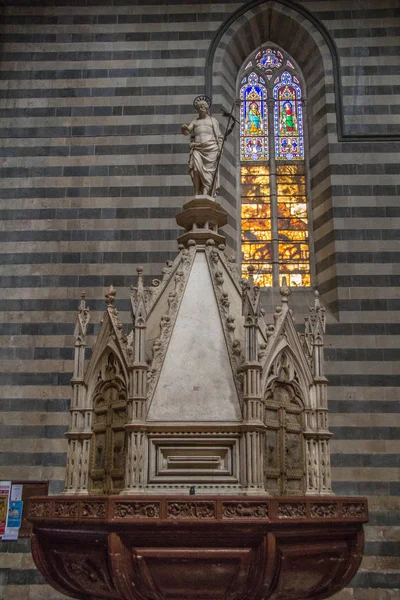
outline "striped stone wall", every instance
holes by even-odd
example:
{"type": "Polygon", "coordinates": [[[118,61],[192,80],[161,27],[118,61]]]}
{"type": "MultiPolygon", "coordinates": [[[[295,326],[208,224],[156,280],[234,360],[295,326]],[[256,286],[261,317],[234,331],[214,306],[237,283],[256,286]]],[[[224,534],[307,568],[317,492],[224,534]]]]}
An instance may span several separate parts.
{"type": "MultiPolygon", "coordinates": [[[[180,135],[180,124],[193,117],[192,97],[205,92],[207,53],[219,27],[243,5],[250,10],[227,28],[222,42],[266,7],[262,29],[249,26],[241,44],[216,50],[226,56],[226,71],[215,73],[214,103],[227,105],[234,92],[236,67],[241,53],[275,37],[302,67],[307,83],[316,283],[330,309],[326,352],[329,389],[335,493],[368,495],[371,513],[362,570],[337,600],[387,600],[398,597],[400,585],[398,496],[399,492],[398,390],[399,380],[399,227],[400,78],[399,53],[400,13],[397,0],[351,0],[254,3],[232,2],[137,0],[0,0],[1,61],[0,66],[0,459],[1,479],[49,479],[52,494],[62,490],[65,463],[67,410],[69,404],[74,320],[80,292],[86,292],[94,324],[102,318],[104,289],[112,283],[118,287],[119,308],[128,322],[128,289],[140,263],[150,278],[159,276],[164,262],[175,255],[177,230],[174,217],[192,190],[187,171],[187,139],[180,135]],[[305,14],[296,13],[298,28],[284,29],[297,6],[307,10],[329,33],[336,44],[343,110],[340,115],[334,62],[325,39],[305,14]]],[[[61,597],[44,585],[31,560],[27,539],[14,543],[0,543],[0,598],[50,600],[61,597]]],[[[232,138],[223,162],[224,206],[230,215],[226,233],[230,247],[235,248],[237,239],[236,152],[232,138]]],[[[307,292],[292,294],[294,310],[306,310],[309,301],[307,292]]],[[[95,327],[91,325],[89,342],[93,343],[95,327]]]]}

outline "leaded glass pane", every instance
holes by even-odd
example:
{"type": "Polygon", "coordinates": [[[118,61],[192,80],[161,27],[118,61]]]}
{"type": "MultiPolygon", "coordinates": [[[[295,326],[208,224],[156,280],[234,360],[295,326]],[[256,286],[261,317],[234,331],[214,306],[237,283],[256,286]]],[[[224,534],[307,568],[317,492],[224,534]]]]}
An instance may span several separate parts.
{"type": "Polygon", "coordinates": [[[271,223],[270,219],[246,219],[242,221],[242,236],[243,240],[253,241],[260,240],[271,240],[271,223]]]}
{"type": "Polygon", "coordinates": [[[270,205],[260,202],[259,203],[247,204],[242,204],[242,219],[252,219],[256,218],[265,219],[270,218],[270,205]]]}
{"type": "MultiPolygon", "coordinates": [[[[255,270],[253,274],[255,284],[261,287],[269,287],[273,285],[272,267],[271,263],[259,263],[255,265],[255,270]]],[[[243,263],[242,268],[242,277],[248,277],[247,265],[243,263]]]]}
{"type": "Polygon", "coordinates": [[[275,100],[274,107],[275,156],[277,160],[298,160],[304,158],[303,118],[302,111],[301,90],[298,84],[293,82],[291,74],[285,71],[282,75],[278,84],[274,87],[273,96],[275,100]]]}
{"type": "Polygon", "coordinates": [[[303,164],[283,164],[277,166],[277,181],[278,199],[277,208],[279,271],[280,275],[287,275],[288,284],[292,286],[299,286],[309,285],[310,264],[308,236],[309,228],[306,201],[306,185],[303,164]]]}
{"type": "Polygon", "coordinates": [[[242,245],[242,249],[244,257],[245,262],[251,263],[263,261],[262,262],[272,261],[272,245],[267,243],[248,243],[244,242],[242,245]]]}
{"type": "MultiPolygon", "coordinates": [[[[241,171],[241,175],[242,177],[249,176],[258,176],[266,178],[269,174],[270,170],[269,171],[269,166],[265,164],[261,164],[263,165],[248,165],[242,166],[241,171]]],[[[265,179],[262,181],[267,181],[270,179],[265,179]]]]}
{"type": "Polygon", "coordinates": [[[297,200],[303,197],[283,197],[285,196],[279,198],[278,209],[278,218],[297,218],[298,228],[303,228],[302,224],[299,220],[301,219],[305,224],[307,228],[307,211],[306,202],[302,203],[297,200]]]}
{"type": "Polygon", "coordinates": [[[290,273],[283,273],[285,274],[280,274],[279,279],[279,285],[283,285],[283,277],[286,277],[286,282],[289,287],[307,287],[311,286],[311,278],[310,274],[290,273]]]}
{"type": "Polygon", "coordinates": [[[247,268],[251,263],[255,268],[254,276],[256,284],[263,287],[272,285],[272,259],[273,253],[271,219],[270,190],[270,182],[269,169],[265,164],[255,166],[243,166],[241,170],[242,194],[242,253],[243,257],[242,268],[243,275],[247,277],[247,268]]]}
{"type": "Polygon", "coordinates": [[[247,81],[240,91],[241,105],[240,132],[241,138],[241,161],[253,161],[264,160],[268,158],[268,129],[267,106],[266,100],[267,96],[267,91],[257,74],[253,72],[247,77],[247,81]]]}
{"type": "Polygon", "coordinates": [[[276,168],[279,175],[298,175],[305,174],[305,170],[304,163],[298,163],[294,164],[290,163],[279,163],[276,168]]]}

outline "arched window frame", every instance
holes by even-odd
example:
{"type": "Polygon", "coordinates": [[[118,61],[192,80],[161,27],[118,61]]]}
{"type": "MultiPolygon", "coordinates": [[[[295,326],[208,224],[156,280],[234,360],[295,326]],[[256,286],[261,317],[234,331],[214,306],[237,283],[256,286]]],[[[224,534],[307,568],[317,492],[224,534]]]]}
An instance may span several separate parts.
{"type": "Polygon", "coordinates": [[[241,229],[242,275],[247,277],[247,268],[251,263],[256,267],[255,276],[256,283],[261,287],[277,286],[281,284],[284,275],[290,287],[310,288],[313,277],[313,263],[310,250],[312,242],[310,224],[310,192],[308,172],[308,146],[305,107],[306,103],[304,79],[300,70],[291,56],[274,44],[268,43],[262,45],[247,58],[239,72],[237,89],[240,100],[240,154],[242,225],[241,229]],[[244,90],[248,82],[249,75],[254,74],[265,83],[267,95],[263,100],[267,107],[268,130],[263,133],[268,142],[268,158],[257,156],[256,160],[244,159],[244,117],[243,108],[244,90]],[[298,156],[287,158],[279,154],[279,141],[275,133],[279,123],[279,90],[286,82],[296,91],[298,124],[298,156]],[[283,202],[285,185],[294,192],[289,204],[283,202]],[[247,195],[252,193],[256,196],[253,200],[256,204],[250,205],[247,195]],[[246,207],[254,211],[256,205],[256,219],[252,218],[251,210],[246,213],[246,207]],[[253,235],[246,238],[244,226],[248,227],[247,232],[253,235]],[[253,189],[249,189],[248,181],[254,182],[253,189]],[[283,230],[284,223],[288,223],[288,231],[283,230]],[[289,75],[283,82],[281,77],[285,74],[289,75]]]}

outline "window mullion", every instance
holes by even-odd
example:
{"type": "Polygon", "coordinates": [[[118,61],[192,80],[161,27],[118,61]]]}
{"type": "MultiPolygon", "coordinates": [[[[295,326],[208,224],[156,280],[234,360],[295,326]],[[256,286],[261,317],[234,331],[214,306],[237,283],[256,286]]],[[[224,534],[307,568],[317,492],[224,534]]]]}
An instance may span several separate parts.
{"type": "Polygon", "coordinates": [[[274,98],[268,98],[268,127],[269,149],[270,183],[270,196],[271,218],[272,248],[272,261],[273,281],[274,285],[279,285],[279,261],[278,238],[278,208],[277,204],[278,200],[277,195],[277,175],[275,153],[274,119],[274,98]]]}

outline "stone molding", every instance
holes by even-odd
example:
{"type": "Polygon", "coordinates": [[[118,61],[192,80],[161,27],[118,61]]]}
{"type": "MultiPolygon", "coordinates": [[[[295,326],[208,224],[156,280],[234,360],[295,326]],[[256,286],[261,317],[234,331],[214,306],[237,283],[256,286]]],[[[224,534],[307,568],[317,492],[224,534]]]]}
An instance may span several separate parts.
{"type": "Polygon", "coordinates": [[[79,522],[98,520],[110,523],[121,519],[125,522],[152,519],[167,521],[173,518],[194,520],[206,518],[214,521],[241,520],[249,520],[277,522],[288,519],[299,521],[316,521],[323,520],[338,521],[349,520],[360,523],[368,522],[368,509],[367,500],[361,497],[353,498],[346,497],[322,499],[318,496],[296,497],[268,497],[261,500],[259,496],[253,499],[249,496],[232,496],[226,497],[218,495],[192,496],[123,496],[115,496],[91,496],[87,498],[58,496],[50,497],[31,498],[29,506],[29,520],[34,523],[45,522],[69,522],[72,518],[79,522]]]}

